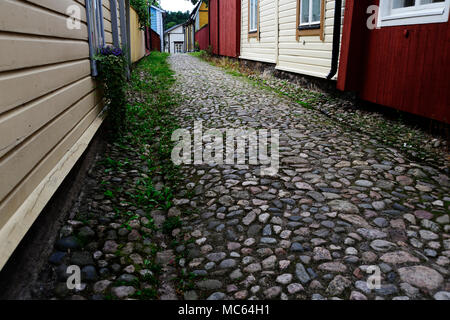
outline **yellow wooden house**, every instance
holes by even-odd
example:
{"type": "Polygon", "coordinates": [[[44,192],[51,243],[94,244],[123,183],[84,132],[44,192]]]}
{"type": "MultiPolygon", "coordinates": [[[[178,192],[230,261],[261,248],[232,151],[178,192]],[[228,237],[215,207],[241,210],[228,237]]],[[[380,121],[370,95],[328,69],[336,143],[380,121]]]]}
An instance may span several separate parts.
{"type": "Polygon", "coordinates": [[[203,1],[199,1],[193,10],[188,20],[184,25],[185,39],[185,52],[191,52],[196,50],[195,46],[196,38],[195,34],[201,29],[208,25],[209,21],[209,15],[208,8],[207,4],[203,1]]]}

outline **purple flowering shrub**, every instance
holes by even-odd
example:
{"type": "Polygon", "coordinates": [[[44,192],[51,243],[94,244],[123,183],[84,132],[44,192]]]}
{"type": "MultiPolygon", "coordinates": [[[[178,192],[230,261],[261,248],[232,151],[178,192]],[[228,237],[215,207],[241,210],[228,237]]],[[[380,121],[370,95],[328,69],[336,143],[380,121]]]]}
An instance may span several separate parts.
{"type": "Polygon", "coordinates": [[[112,46],[106,46],[100,49],[100,54],[104,56],[113,55],[117,57],[125,55],[123,54],[123,50],[120,48],[119,48],[112,46]]]}
{"type": "Polygon", "coordinates": [[[126,68],[127,64],[125,55],[122,49],[111,46],[104,46],[94,58],[98,64],[98,69],[99,73],[97,78],[101,83],[103,87],[105,100],[108,105],[108,115],[109,121],[113,128],[113,132],[118,136],[123,132],[125,124],[126,114],[126,89],[127,85],[126,72],[126,68]]]}

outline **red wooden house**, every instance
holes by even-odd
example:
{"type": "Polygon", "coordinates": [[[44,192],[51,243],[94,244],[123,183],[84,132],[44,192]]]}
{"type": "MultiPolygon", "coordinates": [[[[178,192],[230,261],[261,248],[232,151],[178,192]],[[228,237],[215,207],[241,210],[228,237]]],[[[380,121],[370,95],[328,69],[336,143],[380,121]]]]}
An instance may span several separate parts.
{"type": "Polygon", "coordinates": [[[240,54],[241,20],[241,0],[209,0],[209,21],[210,43],[213,53],[218,55],[238,58],[240,54]]]}
{"type": "Polygon", "coordinates": [[[440,121],[450,124],[450,53],[449,0],[395,0],[391,1],[381,0],[346,0],[337,89],[357,92],[361,99],[440,121]],[[378,16],[374,18],[370,16],[370,5],[380,6],[378,16]],[[376,23],[372,29],[371,24],[372,18],[376,23]]]}

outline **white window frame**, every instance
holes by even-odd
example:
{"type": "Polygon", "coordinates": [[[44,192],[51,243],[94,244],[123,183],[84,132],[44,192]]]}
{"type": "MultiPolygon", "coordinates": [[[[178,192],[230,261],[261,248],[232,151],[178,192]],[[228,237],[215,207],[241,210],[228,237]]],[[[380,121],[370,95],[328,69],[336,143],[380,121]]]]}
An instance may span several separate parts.
{"type": "Polygon", "coordinates": [[[404,25],[426,24],[435,23],[444,23],[448,21],[449,17],[450,0],[446,0],[442,2],[426,4],[420,4],[420,0],[415,0],[415,5],[409,7],[393,9],[393,0],[380,0],[380,4],[377,27],[399,26],[404,25]]]}
{"type": "Polygon", "coordinates": [[[260,0],[249,0],[250,1],[250,5],[249,28],[249,32],[252,33],[257,32],[258,30],[258,1],[260,0]]]}
{"type": "Polygon", "coordinates": [[[320,0],[316,0],[319,1],[319,12],[320,12],[318,21],[312,21],[313,13],[313,1],[315,0],[301,0],[300,3],[299,23],[298,27],[302,28],[303,27],[315,27],[320,28],[321,20],[322,5],[322,1],[320,0]],[[304,1],[309,1],[309,13],[308,22],[304,23],[303,21],[302,23],[302,2],[304,1]]]}

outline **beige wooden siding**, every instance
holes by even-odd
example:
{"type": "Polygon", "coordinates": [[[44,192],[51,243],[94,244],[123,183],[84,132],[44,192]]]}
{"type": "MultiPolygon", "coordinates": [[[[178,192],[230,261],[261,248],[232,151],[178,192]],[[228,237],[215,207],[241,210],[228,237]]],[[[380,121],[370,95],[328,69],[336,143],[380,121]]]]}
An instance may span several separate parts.
{"type": "Polygon", "coordinates": [[[248,10],[249,0],[241,0],[241,53],[240,58],[244,59],[253,60],[270,63],[276,63],[276,43],[277,39],[276,8],[276,1],[272,0],[259,0],[259,39],[255,38],[248,38],[248,23],[249,19],[248,14],[248,10]]]}
{"type": "MultiPolygon", "coordinates": [[[[89,50],[84,0],[1,0],[0,5],[0,180],[0,251],[0,270],[39,213],[76,160],[80,156],[99,124],[99,114],[103,107],[102,98],[95,82],[90,74],[89,50]],[[69,5],[80,5],[82,25],[80,30],[69,30],[66,26],[66,10],[69,5]],[[39,194],[45,189],[45,193],[39,194]]],[[[106,13],[104,19],[106,41],[112,44],[112,36],[106,35],[106,29],[111,30],[111,24],[106,13]]],[[[109,0],[103,0],[105,12],[109,12],[109,0]]]]}
{"type": "Polygon", "coordinates": [[[111,18],[110,5],[110,1],[108,0],[102,0],[103,8],[103,20],[105,36],[105,41],[106,45],[113,45],[112,27],[111,18]]]}
{"type": "Polygon", "coordinates": [[[334,19],[335,0],[325,0],[324,38],[323,42],[319,36],[300,36],[298,42],[296,38],[296,24],[297,0],[279,0],[280,5],[279,8],[280,33],[279,40],[279,55],[277,69],[324,78],[329,74],[331,66],[334,19]]]}

